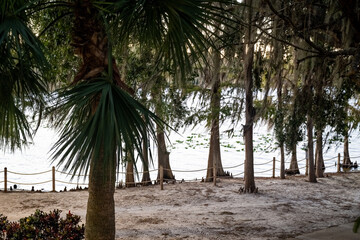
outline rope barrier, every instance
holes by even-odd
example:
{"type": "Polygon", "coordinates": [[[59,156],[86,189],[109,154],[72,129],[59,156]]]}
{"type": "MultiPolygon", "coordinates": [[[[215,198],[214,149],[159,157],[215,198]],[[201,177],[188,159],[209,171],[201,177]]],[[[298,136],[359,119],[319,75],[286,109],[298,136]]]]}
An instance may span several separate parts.
{"type": "Polygon", "coordinates": [[[272,163],[274,161],[272,160],[269,161],[264,163],[259,164],[261,163],[257,164],[252,164],[255,166],[261,165],[265,165],[269,163],[272,163]]]}
{"type": "Polygon", "coordinates": [[[21,183],[10,181],[6,181],[9,183],[21,185],[36,185],[48,183],[52,182],[52,180],[49,180],[47,181],[35,183],[21,183]]]}
{"type": "Polygon", "coordinates": [[[245,164],[243,163],[232,167],[224,167],[224,169],[230,169],[242,166],[245,164]]]}
{"type": "Polygon", "coordinates": [[[67,182],[59,180],[55,180],[55,182],[64,183],[65,184],[80,185],[88,185],[88,183],[79,183],[67,182]]]}
{"type": "Polygon", "coordinates": [[[19,173],[7,170],[9,171],[6,172],[19,175],[38,175],[50,172],[53,170],[48,170],[43,172],[33,173],[19,173]]]}
{"type": "MultiPolygon", "coordinates": [[[[152,172],[158,171],[158,169],[154,169],[152,170],[140,172],[137,173],[140,174],[141,174],[149,172],[149,173],[152,172]]],[[[117,172],[117,174],[127,174],[127,172],[124,172],[121,171],[117,172]]]]}
{"type": "Polygon", "coordinates": [[[333,160],[339,158],[337,156],[329,159],[325,159],[323,160],[324,162],[327,161],[333,160]]]}
{"type": "Polygon", "coordinates": [[[270,169],[266,170],[258,172],[254,172],[254,174],[262,173],[272,171],[274,169],[270,169]]]}
{"type": "MultiPolygon", "coordinates": [[[[73,175],[70,173],[68,173],[57,170],[54,170],[57,172],[61,174],[69,175],[73,175]]],[[[75,175],[79,177],[85,177],[89,175],[87,175],[75,175]]]]}
{"type": "MultiPolygon", "coordinates": [[[[54,185],[56,182],[65,184],[80,185],[88,185],[88,183],[78,183],[70,182],[66,181],[56,180],[53,174],[53,179],[41,182],[33,183],[21,183],[10,181],[5,181],[11,184],[28,185],[35,185],[48,183],[53,182],[54,185]]],[[[70,173],[65,172],[57,170],[53,166],[53,170],[48,170],[46,171],[34,173],[23,173],[15,172],[7,170],[8,173],[20,175],[38,175],[52,172],[53,171],[60,173],[60,174],[71,175],[70,173]]],[[[181,170],[163,169],[164,171],[168,171],[184,173],[190,173],[207,171],[215,168],[211,167],[209,168],[200,169],[194,170],[181,170]]],[[[129,185],[138,185],[145,184],[153,181],[150,180],[148,181],[143,181],[127,183],[123,180],[117,182],[117,184],[123,184],[124,186],[129,185]]],[[[338,156],[328,159],[324,159],[324,162],[328,162],[330,164],[324,164],[326,168],[333,166],[333,160],[337,159],[338,156]]],[[[253,174],[260,174],[272,171],[280,171],[280,168],[273,168],[269,169],[256,172],[253,174]]],[[[274,162],[274,159],[263,163],[254,163],[253,165],[255,166],[268,165],[274,162]]],[[[224,170],[232,169],[243,166],[246,163],[242,163],[234,166],[227,167],[223,167],[224,170]]],[[[159,169],[153,169],[148,171],[138,172],[138,174],[142,174],[147,173],[159,171],[159,169]]],[[[198,181],[205,178],[197,178],[195,179],[181,179],[188,182],[194,181],[198,181]]],[[[305,166],[294,169],[285,169],[291,171],[298,170],[307,168],[305,166]]],[[[236,174],[232,174],[233,177],[239,176],[244,174],[244,171],[236,174]]],[[[117,172],[117,174],[128,174],[126,171],[124,172],[117,172]]],[[[304,158],[297,161],[297,162],[301,162],[307,160],[304,158]]],[[[84,177],[89,175],[75,175],[79,177],[84,177]]],[[[360,156],[350,157],[354,159],[356,158],[360,158],[360,156]]],[[[282,162],[279,160],[275,159],[276,162],[282,162]]],[[[6,172],[4,171],[0,171],[0,174],[6,172]]],[[[0,184],[6,182],[4,181],[0,181],[0,184]]],[[[173,181],[172,179],[168,179],[169,181],[173,181]]],[[[154,181],[160,181],[158,179],[154,181]]],[[[168,181],[165,178],[164,181],[168,181]]],[[[288,161],[286,159],[285,163],[288,161]]],[[[119,181],[121,178],[119,176],[119,181]]],[[[134,174],[136,173],[131,173],[134,174]]]]}
{"type": "MultiPolygon", "coordinates": [[[[172,170],[174,172],[195,172],[206,171],[209,169],[205,168],[207,169],[193,170],[172,170]]],[[[170,170],[172,169],[163,169],[166,170],[170,170]]]]}
{"type": "Polygon", "coordinates": [[[244,172],[240,172],[242,173],[234,174],[233,173],[233,177],[236,176],[238,176],[244,174],[244,172]]]}

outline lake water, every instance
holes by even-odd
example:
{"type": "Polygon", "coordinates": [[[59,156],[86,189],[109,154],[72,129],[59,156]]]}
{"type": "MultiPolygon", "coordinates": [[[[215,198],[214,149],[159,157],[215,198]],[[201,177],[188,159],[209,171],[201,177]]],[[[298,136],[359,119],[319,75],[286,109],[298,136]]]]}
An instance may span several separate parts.
{"type": "MultiPolygon", "coordinates": [[[[52,166],[56,166],[56,162],[51,163],[49,151],[57,139],[56,133],[51,129],[43,127],[38,130],[32,145],[22,151],[17,151],[14,153],[0,153],[0,189],[4,189],[3,176],[3,169],[7,166],[8,174],[8,187],[17,183],[19,189],[29,189],[33,186],[37,189],[43,189],[49,192],[52,188],[52,174],[51,170],[52,166]],[[42,174],[31,175],[35,173],[40,173],[42,174]]],[[[198,180],[206,176],[207,161],[209,148],[209,141],[210,137],[208,132],[204,126],[199,125],[192,130],[179,131],[180,134],[172,133],[170,135],[171,144],[167,145],[170,152],[170,164],[177,180],[183,179],[187,181],[194,180],[198,180]]],[[[269,133],[266,127],[254,127],[254,142],[255,176],[272,176],[273,157],[279,158],[279,152],[275,148],[274,138],[271,131],[269,133]]],[[[240,129],[230,138],[225,134],[221,134],[221,151],[222,163],[225,171],[230,171],[234,177],[243,177],[244,150],[243,139],[240,129]]],[[[332,145],[324,154],[326,168],[326,172],[336,172],[337,154],[343,152],[343,147],[341,143],[339,146],[332,145]]],[[[65,174],[56,172],[56,190],[61,190],[65,187],[70,188],[76,187],[78,180],[76,179],[69,183],[70,177],[65,174]]],[[[358,137],[358,133],[352,135],[350,146],[350,155],[353,161],[360,161],[356,159],[360,157],[360,142],[358,137]]],[[[303,175],[305,171],[305,151],[301,149],[305,143],[303,142],[298,145],[298,158],[300,171],[303,175]]],[[[149,169],[156,169],[157,165],[156,148],[152,146],[153,164],[149,169]]],[[[279,176],[280,163],[276,161],[276,176],[279,176]]],[[[156,179],[157,171],[151,171],[151,180],[156,179]]],[[[289,168],[290,156],[286,156],[286,168],[289,168]]],[[[119,180],[125,178],[123,173],[119,173],[119,180]]],[[[78,183],[84,184],[83,178],[78,183]]],[[[139,172],[142,165],[138,164],[139,172]]],[[[222,131],[226,130],[226,127],[222,127],[222,131]]],[[[61,167],[57,169],[61,172],[61,167]]],[[[141,174],[139,176],[141,180],[141,174]]]]}

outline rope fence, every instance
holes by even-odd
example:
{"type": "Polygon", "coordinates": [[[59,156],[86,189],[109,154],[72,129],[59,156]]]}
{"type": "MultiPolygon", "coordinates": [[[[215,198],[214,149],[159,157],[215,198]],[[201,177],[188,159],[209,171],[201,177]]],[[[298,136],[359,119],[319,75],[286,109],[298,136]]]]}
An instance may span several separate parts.
{"type": "MultiPolygon", "coordinates": [[[[83,182],[84,183],[67,181],[56,179],[56,173],[68,176],[73,174],[57,170],[53,167],[49,170],[33,173],[22,173],[13,171],[9,171],[5,166],[4,171],[0,171],[0,174],[3,174],[4,178],[0,183],[4,185],[4,192],[8,192],[8,184],[22,185],[29,186],[52,183],[52,191],[56,192],[56,183],[80,186],[87,186],[89,183],[83,182]],[[51,173],[51,179],[46,180],[39,182],[20,182],[8,179],[8,174],[30,176],[48,174],[46,173],[51,173]]],[[[202,169],[192,170],[175,169],[175,170],[164,168],[161,165],[160,168],[136,173],[137,175],[152,172],[158,172],[158,176],[154,183],[160,183],[161,187],[164,181],[176,182],[176,179],[164,179],[164,171],[184,173],[204,172],[205,176],[210,169],[212,174],[211,178],[213,180],[216,186],[217,170],[221,169],[215,165],[212,167],[202,169]]],[[[276,163],[282,162],[274,157],[272,160],[262,163],[254,163],[254,166],[260,166],[273,164],[272,168],[266,169],[262,169],[259,171],[254,171],[254,174],[260,174],[267,173],[272,171],[272,177],[275,178],[275,173],[281,171],[276,165],[276,163]]],[[[325,168],[337,166],[337,172],[341,172],[341,156],[339,153],[338,156],[323,160],[325,168]],[[337,159],[337,161],[333,160],[337,159]]],[[[132,182],[126,179],[126,182],[119,178],[116,182],[117,186],[128,186],[147,185],[153,182],[150,180],[146,181],[132,182]]],[[[308,162],[306,158],[297,161],[298,164],[306,160],[306,165],[301,166],[293,169],[286,169],[286,171],[295,171],[299,172],[304,169],[306,175],[308,170],[308,162]]],[[[223,172],[230,173],[226,170],[239,168],[244,165],[244,161],[243,163],[233,166],[222,168],[223,172]]],[[[231,177],[239,177],[244,175],[244,171],[240,171],[239,173],[231,173],[231,177]]],[[[198,180],[204,181],[204,177],[200,177],[202,178],[188,179],[185,182],[200,181],[198,180]]],[[[117,174],[121,174],[125,176],[134,175],[135,173],[117,172],[117,174]]],[[[86,177],[86,175],[75,175],[78,177],[86,177]]],[[[360,158],[360,156],[350,157],[353,159],[360,158]]],[[[285,161],[285,165],[291,162],[285,161]]],[[[183,178],[181,182],[185,181],[183,178]]]]}

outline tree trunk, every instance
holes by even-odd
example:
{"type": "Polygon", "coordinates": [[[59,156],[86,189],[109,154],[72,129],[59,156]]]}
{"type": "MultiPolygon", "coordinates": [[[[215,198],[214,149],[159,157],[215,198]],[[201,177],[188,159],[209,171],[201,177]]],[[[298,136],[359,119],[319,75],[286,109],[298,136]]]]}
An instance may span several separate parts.
{"type": "Polygon", "coordinates": [[[214,66],[212,72],[212,86],[210,107],[211,109],[211,132],[209,153],[208,160],[208,166],[207,170],[206,181],[213,181],[213,166],[216,166],[216,176],[224,176],[226,175],[223,169],[221,160],[220,139],[220,133],[219,122],[221,93],[220,86],[220,65],[221,57],[218,51],[214,50],[213,58],[214,66]]]}
{"type": "Polygon", "coordinates": [[[294,144],[291,151],[292,157],[291,155],[291,160],[288,172],[288,174],[292,175],[299,174],[300,174],[300,173],[297,160],[297,151],[296,147],[297,148],[296,144],[294,144]]]}
{"type": "Polygon", "coordinates": [[[278,118],[276,122],[278,135],[278,139],[280,147],[280,177],[281,179],[285,179],[285,156],[284,141],[283,130],[284,126],[283,121],[283,115],[282,110],[283,112],[282,93],[282,85],[283,81],[282,80],[281,72],[280,69],[277,78],[278,83],[277,90],[277,96],[278,100],[277,111],[278,111],[277,116],[278,118]]]}
{"type": "MultiPolygon", "coordinates": [[[[96,8],[93,7],[90,0],[79,0],[74,2],[74,22],[72,30],[72,42],[71,44],[74,48],[74,53],[81,58],[82,63],[74,79],[74,83],[81,81],[91,81],[99,76],[108,69],[108,45],[106,33],[103,25],[100,20],[99,14],[96,8]]],[[[89,194],[87,207],[85,237],[88,240],[111,240],[115,239],[115,213],[114,196],[116,177],[116,160],[114,151],[113,160],[109,166],[104,166],[104,154],[103,150],[95,160],[93,155],[90,163],[89,184],[89,194]]],[[[114,80],[117,84],[122,85],[115,63],[110,63],[114,69],[114,80]]],[[[92,107],[94,113],[98,105],[95,102],[92,107]]]]}
{"type": "Polygon", "coordinates": [[[281,179],[285,179],[285,153],[284,146],[283,142],[280,146],[280,154],[281,158],[280,163],[280,177],[281,179]]]}
{"type": "Polygon", "coordinates": [[[127,151],[126,154],[126,176],[125,187],[130,188],[130,187],[134,187],[136,186],[135,182],[134,171],[134,164],[133,157],[130,151],[131,150],[125,150],[127,151]]]}
{"type": "Polygon", "coordinates": [[[219,130],[219,123],[213,123],[217,121],[213,119],[212,123],[211,132],[210,145],[208,161],[208,165],[207,172],[206,181],[213,181],[213,170],[214,162],[215,160],[216,172],[216,176],[225,176],[226,174],[223,169],[221,159],[220,147],[219,130]]]}
{"type": "Polygon", "coordinates": [[[324,177],[324,176],[323,172],[325,168],[324,164],[323,153],[323,144],[322,131],[317,131],[316,149],[316,158],[315,156],[316,164],[316,176],[319,178],[324,177]]]}
{"type": "MultiPolygon", "coordinates": [[[[148,138],[146,137],[143,140],[142,155],[143,153],[143,170],[142,181],[142,185],[147,186],[152,184],[151,182],[149,168],[148,150],[148,138]]],[[[144,135],[147,136],[146,134],[144,135]]]]}
{"type": "Polygon", "coordinates": [[[166,148],[165,135],[163,130],[158,127],[157,128],[157,132],[158,152],[158,174],[157,179],[159,182],[160,176],[160,168],[161,164],[163,167],[164,175],[164,180],[175,180],[175,176],[173,174],[170,166],[169,155],[170,154],[167,150],[166,148]]]}
{"type": "Polygon", "coordinates": [[[252,36],[254,31],[251,26],[252,20],[252,0],[246,0],[245,5],[249,6],[247,13],[247,19],[248,27],[245,32],[244,61],[245,95],[245,124],[244,128],[245,148],[245,156],[244,177],[245,182],[244,191],[252,193],[256,190],[255,182],[254,177],[254,168],[253,145],[253,123],[255,115],[255,110],[253,106],[253,73],[252,75],[253,67],[254,47],[253,38],[252,36]]]}
{"type": "Polygon", "coordinates": [[[87,206],[86,220],[85,237],[88,240],[111,240],[115,239],[115,209],[114,198],[116,175],[115,156],[114,159],[114,166],[107,168],[103,167],[103,152],[98,159],[93,160],[90,167],[89,182],[89,188],[88,190],[89,194],[87,206]]]}
{"type": "Polygon", "coordinates": [[[308,177],[308,181],[311,182],[315,183],[317,182],[315,174],[314,162],[314,158],[313,139],[313,121],[310,115],[308,115],[307,118],[307,126],[308,144],[308,165],[309,169],[308,170],[309,172],[308,177]]]}
{"type": "Polygon", "coordinates": [[[352,163],[350,159],[349,150],[349,137],[347,133],[346,134],[344,138],[344,154],[343,163],[343,167],[350,167],[352,163]]]}

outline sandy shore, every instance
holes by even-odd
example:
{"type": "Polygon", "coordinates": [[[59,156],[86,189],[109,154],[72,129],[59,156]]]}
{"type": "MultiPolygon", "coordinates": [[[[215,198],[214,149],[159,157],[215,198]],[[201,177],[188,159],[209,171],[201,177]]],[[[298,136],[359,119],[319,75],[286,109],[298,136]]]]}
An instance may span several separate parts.
{"type": "MultiPolygon", "coordinates": [[[[240,194],[238,190],[243,184],[243,179],[223,179],[215,186],[211,183],[202,183],[198,182],[186,183],[167,184],[162,192],[159,186],[141,187],[126,189],[119,189],[115,192],[117,239],[262,239],[284,239],[324,228],[349,222],[360,216],[360,173],[334,174],[318,180],[316,184],[306,182],[305,177],[292,177],[285,180],[275,179],[256,179],[256,184],[260,192],[256,194],[240,194]]],[[[37,209],[48,211],[55,209],[61,209],[64,213],[70,210],[85,219],[87,199],[88,195],[87,191],[77,191],[75,192],[44,193],[18,192],[5,193],[0,191],[0,212],[13,221],[31,214],[37,209]]]]}

